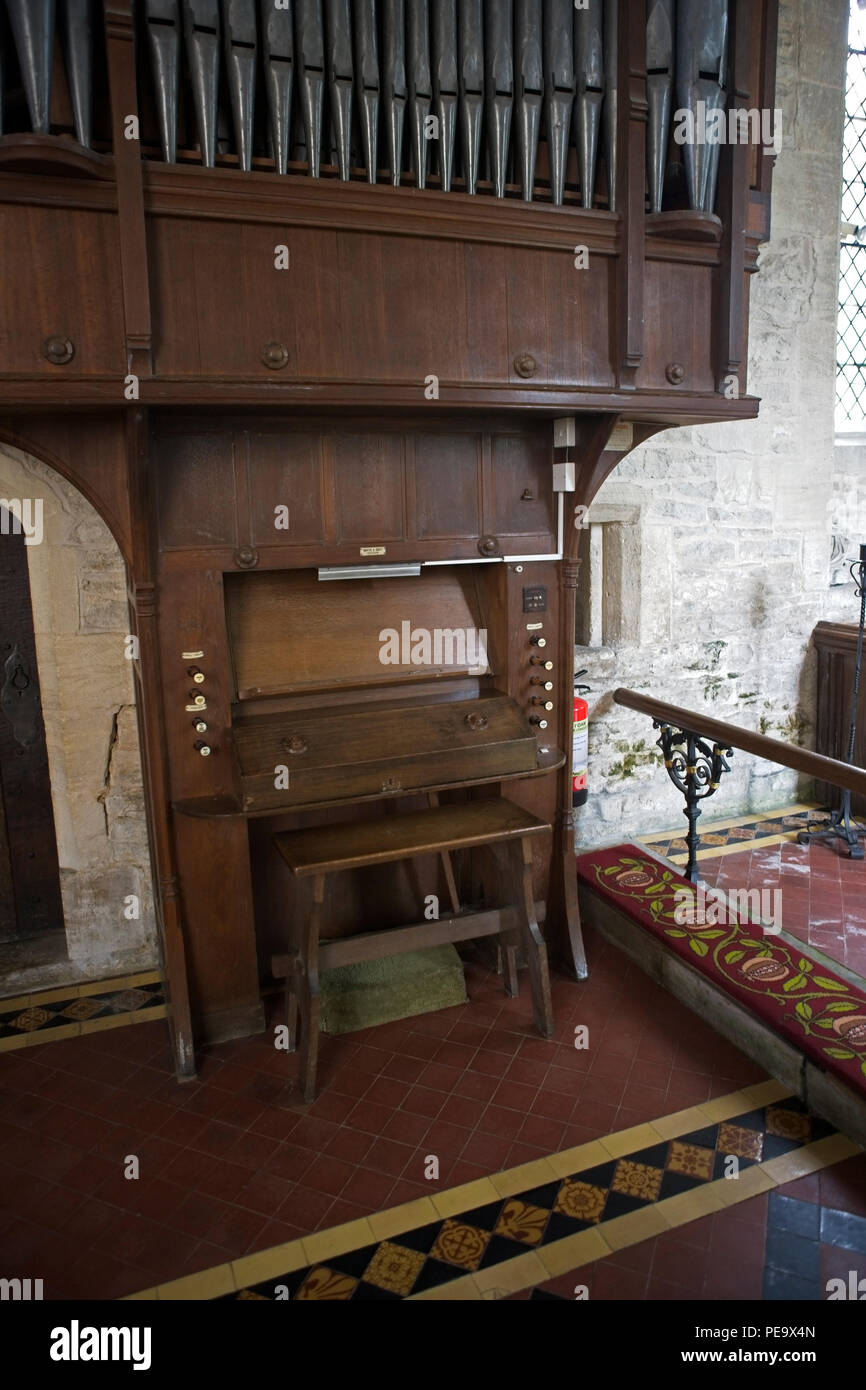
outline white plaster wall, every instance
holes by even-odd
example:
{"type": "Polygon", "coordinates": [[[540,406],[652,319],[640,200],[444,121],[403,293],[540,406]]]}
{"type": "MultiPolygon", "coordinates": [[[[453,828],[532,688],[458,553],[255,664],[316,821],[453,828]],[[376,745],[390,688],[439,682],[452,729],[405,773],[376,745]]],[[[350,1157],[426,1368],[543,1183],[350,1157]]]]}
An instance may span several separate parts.
{"type": "Polygon", "coordinates": [[[17,992],[24,983],[32,985],[101,978],[121,971],[153,967],[158,961],[131,663],[124,655],[128,627],[124,566],[115,540],[89,502],[63,478],[40,461],[8,446],[0,446],[0,497],[43,499],[43,541],[27,548],[39,677],[49,763],[69,961],[42,967],[36,978],[12,969],[0,982],[0,993],[17,992]],[[139,917],[127,917],[130,894],[139,899],[139,917]]]}
{"type": "MultiPolygon", "coordinates": [[[[661,765],[650,720],[612,704],[609,692],[621,685],[782,738],[810,745],[814,734],[814,659],[809,640],[818,620],[857,620],[853,586],[830,588],[831,531],[844,524],[847,535],[866,540],[866,451],[834,449],[834,389],[842,138],[848,0],[781,0],[777,103],[783,110],[783,147],[775,165],[771,241],[762,251],[760,273],[752,279],[749,392],[762,398],[760,417],[754,422],[667,431],[626,457],[602,489],[597,502],[642,509],[626,558],[640,574],[640,629],[636,640],[597,650],[577,648],[576,667],[590,670],[590,801],[578,814],[578,843],[588,845],[683,825],[682,803],[661,765]]],[[[706,820],[794,802],[802,789],[796,775],[738,752],[719,792],[705,807],[706,820]]]]}

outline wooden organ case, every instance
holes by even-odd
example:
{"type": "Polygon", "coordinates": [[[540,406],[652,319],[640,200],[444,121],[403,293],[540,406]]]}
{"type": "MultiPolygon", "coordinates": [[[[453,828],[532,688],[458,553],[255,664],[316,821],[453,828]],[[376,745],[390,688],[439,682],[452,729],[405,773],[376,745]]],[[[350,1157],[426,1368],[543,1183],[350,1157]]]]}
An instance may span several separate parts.
{"type": "MultiPolygon", "coordinates": [[[[126,560],[151,854],[178,1075],[193,1074],[195,1040],[219,1040],[262,1029],[261,985],[289,914],[310,912],[305,880],[289,881],[273,851],[273,835],[298,827],[389,817],[409,808],[503,795],[553,827],[534,841],[533,890],[551,958],[585,974],[576,895],[570,756],[575,610],[585,509],[622,455],[667,426],[754,417],[759,403],[746,390],[749,279],[768,231],[772,153],[755,144],[674,140],[674,110],[774,109],[776,0],[554,0],[296,0],[281,9],[253,0],[112,0],[66,15],[59,35],[49,0],[7,0],[0,36],[5,78],[0,116],[0,242],[5,270],[0,338],[0,440],[29,451],[73,481],[107,521],[126,560]]],[[[484,852],[464,851],[344,873],[329,902],[328,934],[339,937],[412,920],[422,892],[506,906],[484,852]]]]}

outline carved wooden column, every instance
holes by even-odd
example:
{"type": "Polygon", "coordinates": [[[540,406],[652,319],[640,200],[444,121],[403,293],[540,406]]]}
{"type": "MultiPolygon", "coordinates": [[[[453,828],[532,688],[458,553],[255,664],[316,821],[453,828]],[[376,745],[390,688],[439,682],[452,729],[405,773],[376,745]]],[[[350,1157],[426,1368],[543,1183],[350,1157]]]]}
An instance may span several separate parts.
{"type": "Polygon", "coordinates": [[[617,172],[616,209],[621,218],[620,268],[616,322],[616,357],[617,385],[620,390],[634,390],[636,375],[644,357],[644,267],[646,248],[646,148],[648,117],[646,86],[646,0],[621,0],[619,8],[619,101],[617,138],[619,149],[617,172]]]}
{"type": "MultiPolygon", "coordinates": [[[[576,492],[564,494],[566,505],[563,541],[563,557],[559,566],[560,600],[560,630],[558,647],[561,665],[558,675],[558,744],[566,753],[566,762],[561,774],[554,837],[554,852],[546,932],[563,964],[574,971],[578,979],[586,978],[587,970],[578,905],[575,860],[575,824],[572,800],[572,727],[577,591],[582,562],[578,551],[583,531],[575,526],[574,505],[587,504],[600,482],[589,492],[616,418],[608,414],[579,417],[575,422],[575,446],[567,452],[575,464],[576,492]]],[[[615,456],[608,469],[618,460],[615,456]]]]}
{"type": "Polygon", "coordinates": [[[138,644],[138,659],[134,667],[136,674],[136,705],[154,890],[154,902],[169,1006],[168,1015],[176,1071],[179,1078],[191,1078],[196,1074],[185,946],[177,872],[168,816],[169,794],[157,620],[157,591],[153,571],[153,538],[150,523],[152,508],[148,462],[148,428],[146,412],[138,410],[127,416],[127,461],[133,526],[129,592],[130,607],[138,644]]]}
{"type": "MultiPolygon", "coordinates": [[[[118,220],[128,373],[148,378],[152,373],[152,337],[147,252],[138,115],[134,36],[134,20],[131,0],[105,0],[106,42],[111,108],[113,144],[118,207],[118,220]]],[[[123,383],[118,383],[120,400],[123,383]]]]}
{"type": "MultiPolygon", "coordinates": [[[[749,145],[727,143],[721,147],[717,211],[722,223],[721,263],[715,278],[715,318],[716,328],[715,355],[716,389],[721,393],[740,393],[740,375],[745,358],[745,270],[749,145]]],[[[750,21],[747,4],[735,0],[730,17],[728,107],[746,110],[758,103],[760,93],[749,93],[748,52],[748,32],[750,21]]]]}

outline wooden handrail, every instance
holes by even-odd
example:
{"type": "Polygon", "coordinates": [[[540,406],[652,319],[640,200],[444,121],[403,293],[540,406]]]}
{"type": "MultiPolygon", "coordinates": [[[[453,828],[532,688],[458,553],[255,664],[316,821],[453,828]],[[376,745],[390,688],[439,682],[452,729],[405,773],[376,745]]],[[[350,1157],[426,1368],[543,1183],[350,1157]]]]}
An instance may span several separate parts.
{"type": "Polygon", "coordinates": [[[684,709],[636,692],[621,688],[612,693],[615,703],[649,716],[655,720],[709,739],[722,746],[737,748],[853,793],[866,797],[866,770],[737,726],[696,711],[684,709]]]}

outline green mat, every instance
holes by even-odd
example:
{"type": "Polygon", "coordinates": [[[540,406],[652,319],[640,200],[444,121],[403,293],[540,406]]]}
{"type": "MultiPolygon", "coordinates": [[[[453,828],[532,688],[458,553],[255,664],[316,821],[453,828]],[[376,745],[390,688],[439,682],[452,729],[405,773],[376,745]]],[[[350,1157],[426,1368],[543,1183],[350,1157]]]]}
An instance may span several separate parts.
{"type": "Polygon", "coordinates": [[[462,963],[454,945],[445,945],[373,961],[336,967],[321,974],[321,1032],[337,1035],[450,1007],[468,1002],[462,963]]]}

